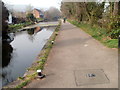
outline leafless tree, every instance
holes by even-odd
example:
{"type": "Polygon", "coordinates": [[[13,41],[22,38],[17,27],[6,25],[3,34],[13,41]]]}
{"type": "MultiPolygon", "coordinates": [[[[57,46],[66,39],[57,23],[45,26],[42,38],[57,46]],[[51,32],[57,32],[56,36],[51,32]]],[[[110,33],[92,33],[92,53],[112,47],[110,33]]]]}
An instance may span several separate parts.
{"type": "Polygon", "coordinates": [[[44,16],[46,18],[50,20],[51,20],[56,17],[58,17],[62,14],[60,12],[57,8],[53,7],[50,7],[49,9],[45,11],[44,16]]]}

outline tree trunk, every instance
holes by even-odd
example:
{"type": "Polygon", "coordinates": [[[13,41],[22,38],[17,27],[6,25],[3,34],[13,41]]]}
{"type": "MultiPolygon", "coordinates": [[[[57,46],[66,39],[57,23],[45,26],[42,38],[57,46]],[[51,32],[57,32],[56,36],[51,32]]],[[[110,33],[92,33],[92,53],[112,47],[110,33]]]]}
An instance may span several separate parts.
{"type": "Polygon", "coordinates": [[[118,3],[118,15],[120,15],[120,0],[118,3]]]}
{"type": "Polygon", "coordinates": [[[118,15],[118,9],[119,5],[118,7],[118,2],[114,2],[114,6],[113,15],[114,16],[118,15]]]}

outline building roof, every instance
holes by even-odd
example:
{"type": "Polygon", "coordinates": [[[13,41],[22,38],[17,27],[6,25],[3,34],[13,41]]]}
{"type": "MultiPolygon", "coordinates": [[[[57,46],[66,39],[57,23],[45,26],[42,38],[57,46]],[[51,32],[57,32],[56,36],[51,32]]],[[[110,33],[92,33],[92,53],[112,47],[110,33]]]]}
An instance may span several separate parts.
{"type": "Polygon", "coordinates": [[[35,8],[34,10],[36,10],[41,14],[39,15],[44,15],[42,11],[38,9],[35,8]]]}
{"type": "Polygon", "coordinates": [[[40,11],[38,12],[43,12],[40,10],[35,8],[35,10],[40,11]]]}

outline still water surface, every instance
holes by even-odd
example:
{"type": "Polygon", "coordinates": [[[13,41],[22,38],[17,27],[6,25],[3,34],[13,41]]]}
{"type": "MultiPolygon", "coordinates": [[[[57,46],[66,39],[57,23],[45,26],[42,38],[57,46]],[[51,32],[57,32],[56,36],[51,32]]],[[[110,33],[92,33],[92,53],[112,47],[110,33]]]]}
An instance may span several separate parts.
{"type": "Polygon", "coordinates": [[[45,28],[38,27],[28,30],[26,30],[18,32],[13,33],[15,34],[14,39],[11,43],[3,43],[3,60],[2,65],[3,63],[2,76],[3,86],[9,83],[10,82],[14,81],[17,78],[23,76],[26,70],[30,65],[31,67],[31,65],[36,58],[37,56],[40,52],[43,47],[54,31],[55,27],[47,27],[45,28]]]}

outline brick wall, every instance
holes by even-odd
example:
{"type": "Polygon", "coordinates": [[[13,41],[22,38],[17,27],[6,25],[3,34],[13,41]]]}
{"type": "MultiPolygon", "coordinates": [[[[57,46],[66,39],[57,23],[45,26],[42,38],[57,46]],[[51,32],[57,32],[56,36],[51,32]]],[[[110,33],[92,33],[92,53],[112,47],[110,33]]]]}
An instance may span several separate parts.
{"type": "Polygon", "coordinates": [[[39,10],[38,12],[35,8],[33,11],[33,13],[34,17],[39,18],[40,18],[40,15],[39,10]]]}

